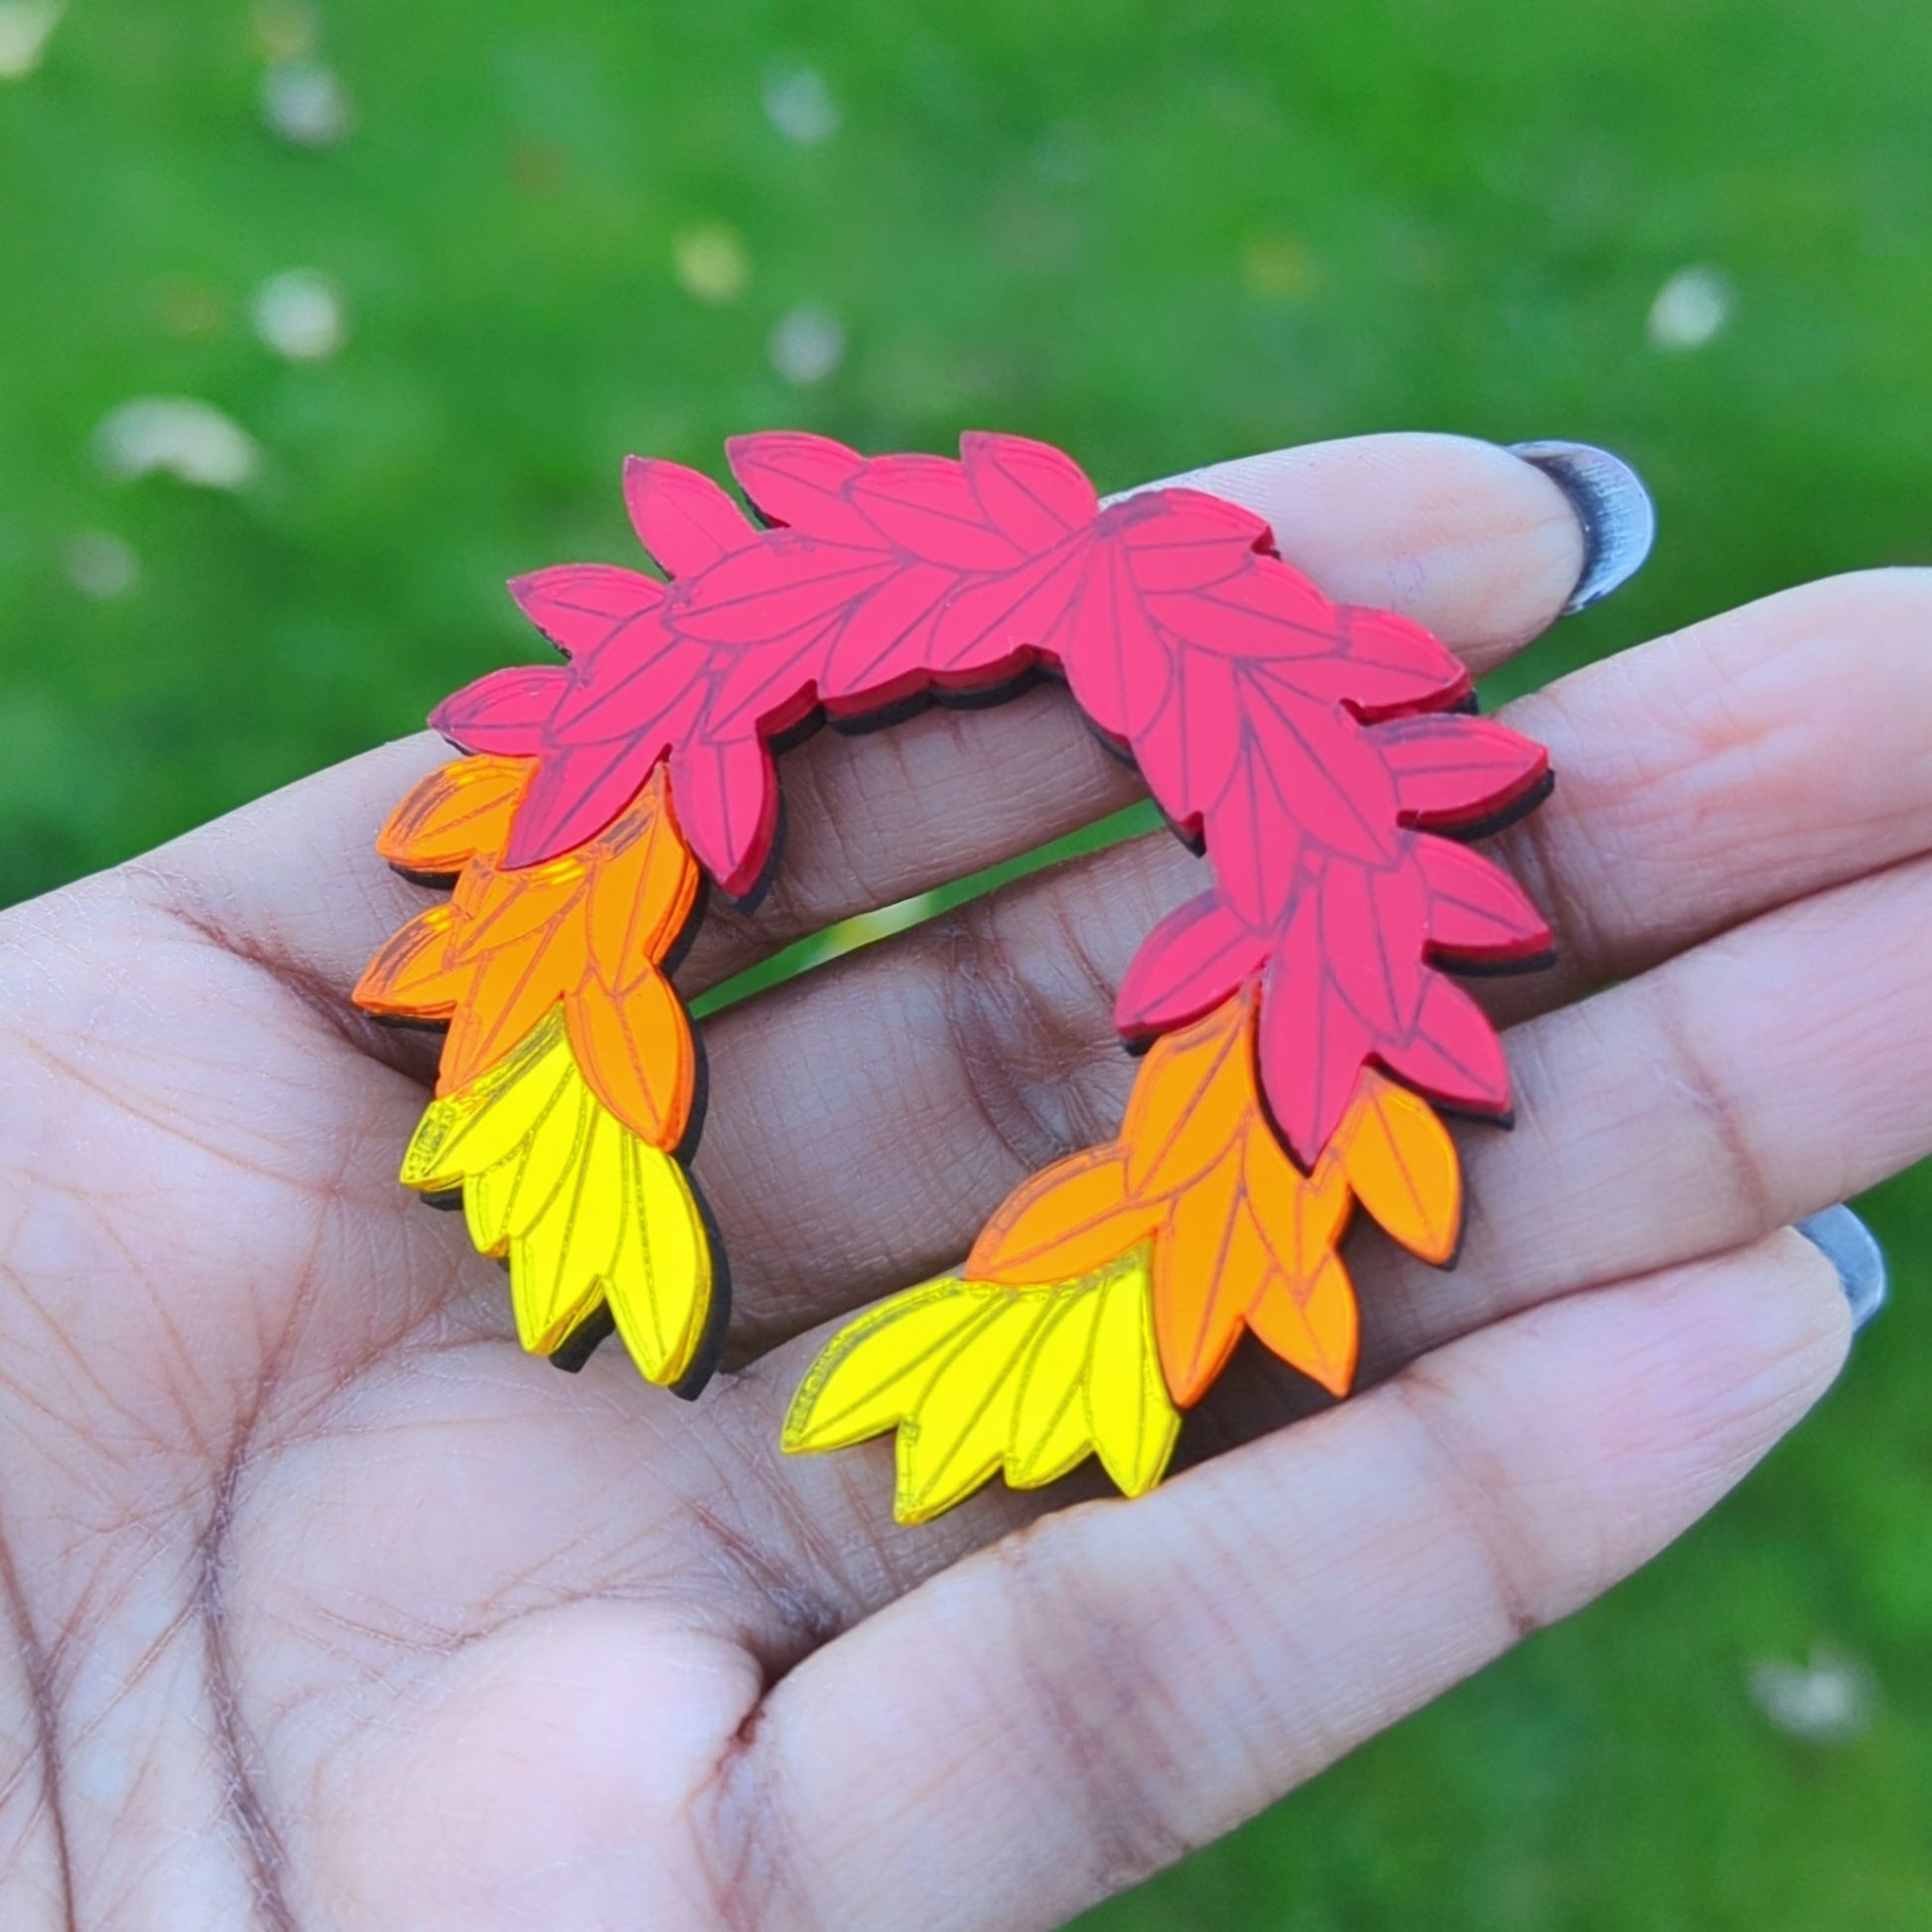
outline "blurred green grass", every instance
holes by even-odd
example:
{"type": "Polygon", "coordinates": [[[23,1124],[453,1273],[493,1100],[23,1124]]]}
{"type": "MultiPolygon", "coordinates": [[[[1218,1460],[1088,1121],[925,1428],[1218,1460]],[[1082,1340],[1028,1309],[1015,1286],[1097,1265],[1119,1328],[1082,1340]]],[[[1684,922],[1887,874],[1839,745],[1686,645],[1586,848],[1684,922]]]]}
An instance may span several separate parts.
{"type": "MultiPolygon", "coordinates": [[[[533,644],[498,587],[513,572],[566,557],[627,555],[616,471],[629,448],[713,467],[726,434],[789,423],[878,448],[946,448],[963,426],[1009,427],[1065,443],[1107,487],[1247,449],[1394,426],[1600,440],[1632,456],[1657,489],[1664,540],[1639,583],[1537,648],[1517,684],[1784,584],[1876,562],[1932,561],[1927,345],[1932,302],[1932,12],[1919,0],[1702,0],[1557,8],[1516,0],[1381,0],[1325,11],[1218,4],[706,5],[344,0],[319,15],[317,48],[353,96],[354,129],[327,152],[273,139],[259,108],[266,51],[294,52],[310,29],[291,0],[79,0],[30,75],[0,83],[0,900],[47,889],[417,722],[437,695],[533,644]],[[239,495],[103,477],[89,442],[111,408],[138,394],[198,395],[231,414],[264,451],[261,480],[239,495]],[[250,291],[291,266],[323,270],[346,292],[352,335],[333,360],[291,365],[250,329],[250,291]],[[1645,312],[1667,276],[1703,262],[1729,279],[1735,315],[1708,345],[1671,353],[1646,341],[1645,312]],[[774,323],[802,304],[838,319],[845,360],[815,386],[788,384],[767,353],[774,323]],[[731,301],[697,301],[672,272],[679,239],[722,224],[741,242],[750,277],[731,301]],[[760,105],[773,76],[804,67],[824,78],[842,121],[827,140],[788,142],[760,105]],[[140,582],[118,598],[81,594],[71,546],[91,532],[131,545],[140,582]]],[[[1092,1919],[1094,1926],[1756,1932],[1932,1927],[1932,1426],[1923,1397],[1932,1189],[1914,1174],[1868,1203],[1896,1264],[1897,1301],[1825,1410],[1739,1496],[1649,1573],[1220,1846],[1092,1919]],[[1879,1687],[1875,1722],[1850,1743],[1809,1746],[1770,1727],[1746,1696],[1753,1661],[1801,1658],[1822,1639],[1864,1661],[1879,1687]]]]}

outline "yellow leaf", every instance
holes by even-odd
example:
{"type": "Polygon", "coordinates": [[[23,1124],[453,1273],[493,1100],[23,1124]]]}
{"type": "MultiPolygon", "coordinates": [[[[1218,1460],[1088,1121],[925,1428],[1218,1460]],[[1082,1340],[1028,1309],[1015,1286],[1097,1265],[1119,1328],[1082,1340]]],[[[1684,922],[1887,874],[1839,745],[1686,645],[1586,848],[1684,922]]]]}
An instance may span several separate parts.
{"type": "Polygon", "coordinates": [[[1055,1296],[1019,1378],[1006,1477],[1014,1487],[1040,1487],[1070,1471],[1091,1449],[1091,1435],[1082,1386],[1102,1298],[1096,1293],[1055,1296]]]}
{"type": "Polygon", "coordinates": [[[1110,1476],[1128,1496],[1140,1495],[1158,1482],[1173,1454],[1180,1416],[1169,1398],[1159,1360],[1147,1276],[1144,1269],[1121,1274],[1103,1289],[1084,1385],[1093,1445],[1110,1476]]]}
{"type": "Polygon", "coordinates": [[[561,1011],[554,1011],[505,1057],[461,1090],[435,1100],[426,1111],[405,1154],[401,1174],[403,1183],[422,1191],[446,1191],[458,1184],[466,1173],[478,1173],[510,1160],[526,1141],[535,1123],[571,1076],[561,1011]]]}
{"type": "Polygon", "coordinates": [[[901,1426],[897,1441],[898,1479],[895,1514],[901,1522],[924,1522],[976,1490],[1000,1468],[1011,1439],[1023,1357],[1036,1336],[1047,1303],[1041,1295],[994,1291],[983,1298],[983,1313],[960,1329],[942,1357],[918,1407],[901,1426]]]}
{"type": "Polygon", "coordinates": [[[512,1300],[522,1345],[532,1353],[549,1354],[596,1309],[615,1258],[621,1226],[621,1196],[614,1161],[616,1143],[602,1131],[607,1119],[580,1097],[576,1108],[554,1107],[539,1126],[535,1141],[554,1140],[564,1148],[556,1181],[541,1197],[541,1205],[524,1214],[527,1195],[519,1185],[506,1215],[520,1229],[510,1248],[512,1300]]]}
{"type": "Polygon", "coordinates": [[[571,1052],[562,1008],[556,1008],[506,1055],[466,1086],[430,1104],[404,1159],[403,1181],[428,1192],[462,1187],[471,1234],[481,1252],[507,1257],[519,1339],[533,1353],[552,1354],[608,1300],[620,1336],[646,1379],[663,1384],[679,1380],[691,1365],[705,1333],[714,1282],[709,1242],[690,1186],[674,1159],[643,1140],[597,1100],[571,1052]]]}
{"type": "Polygon", "coordinates": [[[1179,1418],[1167,1398],[1154,1345],[1146,1252],[1144,1248],[1087,1276],[1042,1288],[1016,1289],[947,1277],[896,1297],[846,1326],[823,1350],[799,1389],[784,1427],[783,1446],[790,1453],[839,1449],[897,1427],[899,1476],[895,1511],[901,1522],[924,1521],[970,1494],[1003,1466],[1010,1484],[1031,1488],[1054,1480],[1096,1449],[1115,1480],[1134,1494],[1157,1481],[1172,1452],[1179,1418]]]}
{"type": "Polygon", "coordinates": [[[662,1385],[678,1381],[688,1369],[704,1337],[714,1286],[709,1238],[684,1173],[676,1160],[633,1136],[623,1134],[621,1185],[616,1174],[606,1183],[614,1198],[622,1199],[624,1224],[614,1264],[604,1279],[608,1301],[621,1339],[646,1379],[662,1385]]]}
{"type": "Polygon", "coordinates": [[[961,1327],[979,1317],[985,1291],[975,1292],[956,1278],[941,1278],[887,1300],[840,1330],[819,1354],[793,1398],[783,1430],[782,1446],[790,1453],[842,1449],[898,1426],[916,1408],[943,1357],[943,1350],[961,1327]]]}

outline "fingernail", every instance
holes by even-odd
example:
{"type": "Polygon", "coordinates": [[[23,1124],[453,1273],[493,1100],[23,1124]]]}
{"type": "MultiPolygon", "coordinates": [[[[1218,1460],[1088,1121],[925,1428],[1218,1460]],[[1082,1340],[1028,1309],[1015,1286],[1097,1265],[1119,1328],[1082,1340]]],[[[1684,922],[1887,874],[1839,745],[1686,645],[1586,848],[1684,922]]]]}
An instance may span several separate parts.
{"type": "Polygon", "coordinates": [[[1852,1311],[1855,1332],[1863,1329],[1883,1307],[1887,1296],[1887,1269],[1882,1250],[1867,1225],[1851,1209],[1841,1203],[1796,1223],[1796,1231],[1815,1245],[1833,1264],[1852,1311]]]}
{"type": "Polygon", "coordinates": [[[1653,544],[1656,525],[1655,504],[1632,466],[1604,449],[1583,443],[1547,439],[1511,445],[1511,452],[1549,476],[1570,500],[1584,531],[1585,555],[1580,580],[1560,615],[1572,615],[1597,604],[1628,580],[1645,563],[1653,544]]]}

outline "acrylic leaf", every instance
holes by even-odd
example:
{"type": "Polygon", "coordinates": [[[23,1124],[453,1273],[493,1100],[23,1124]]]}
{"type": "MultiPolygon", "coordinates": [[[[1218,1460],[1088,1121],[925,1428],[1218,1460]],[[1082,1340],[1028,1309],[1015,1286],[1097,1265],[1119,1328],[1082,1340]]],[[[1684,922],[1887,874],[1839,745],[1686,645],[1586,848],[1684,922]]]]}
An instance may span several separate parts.
{"type": "Polygon", "coordinates": [[[757,528],[723,488],[703,474],[670,462],[629,457],[624,464],[624,494],[632,525],[643,548],[671,576],[693,575],[756,539],[757,528]]]}
{"type": "Polygon", "coordinates": [[[664,597],[664,585],[635,572],[605,565],[587,564],[552,567],[516,579],[509,586],[512,597],[538,629],[566,655],[577,659],[621,643],[626,633],[652,620],[664,597]]]}
{"type": "Polygon", "coordinates": [[[1137,952],[1116,998],[1115,1021],[1118,1030],[1129,1037],[1166,1032],[1190,1023],[1220,1004],[1257,973],[1268,955],[1267,937],[1242,921],[1215,893],[1208,893],[1188,901],[1154,927],[1137,952]]]}
{"type": "Polygon", "coordinates": [[[537,866],[603,835],[666,758],[688,846],[726,893],[747,895],[763,875],[779,817],[769,741],[822,709],[849,718],[937,689],[968,691],[1035,665],[1060,668],[1095,725],[1132,755],[1171,820],[1206,845],[1213,892],[1153,934],[1121,990],[1120,1024],[1137,1035],[1188,1024],[1248,983],[1268,983],[1261,1066],[1271,1106],[1305,1165],[1333,1132],[1362,1066],[1378,1059],[1451,1104],[1506,1109],[1490,1052],[1425,973],[1426,957],[1507,964],[1535,956],[1535,918],[1479,877],[1432,854],[1425,828],[1465,830],[1533,801],[1547,781],[1546,755],[1506,727],[1451,711],[1469,691],[1468,672],[1428,630],[1401,615],[1335,604],[1276,554],[1269,526],[1251,511],[1186,487],[1144,490],[1102,507],[1076,464],[1043,444],[978,433],[962,439],[960,458],[862,455],[818,436],[781,432],[736,439],[730,462],[766,527],[758,527],[715,483],[678,465],[631,460],[625,492],[640,538],[674,576],[670,585],[614,566],[574,565],[517,580],[517,599],[572,664],[482,679],[438,713],[439,725],[468,748],[536,760],[500,860],[508,871],[537,866]]]}
{"type": "Polygon", "coordinates": [[[379,1015],[448,1022],[438,1093],[465,1086],[514,1047],[554,1010],[560,1010],[577,1062],[600,1102],[645,1142],[669,1150],[682,1138],[695,1089],[696,1059],[688,1023],[659,966],[692,911],[698,876],[670,815],[662,775],[599,840],[539,869],[505,871],[485,853],[472,853],[448,904],[432,907],[398,932],[374,958],[354,993],[357,1003],[379,1015]]]}
{"type": "Polygon", "coordinates": [[[526,760],[477,756],[446,763],[417,783],[392,812],[377,837],[377,853],[394,867],[428,876],[454,875],[477,854],[500,851],[512,816],[534,769],[526,760]]]}
{"type": "Polygon", "coordinates": [[[554,1015],[521,1039],[515,1050],[467,1085],[431,1102],[405,1156],[401,1178],[426,1193],[461,1189],[473,1239],[481,1252],[507,1258],[519,1339],[532,1353],[553,1354],[607,1303],[625,1346],[648,1381],[676,1383],[690,1366],[705,1332],[712,1287],[710,1251],[694,1198],[676,1161],[634,1136],[599,1102],[576,1065],[560,1016],[554,1015]]]}
{"type": "Polygon", "coordinates": [[[473,754],[535,758],[546,750],[545,727],[562,694],[569,688],[569,674],[556,664],[518,667],[491,672],[455,693],[431,713],[430,725],[451,741],[473,754]]]}
{"type": "Polygon", "coordinates": [[[1159,1213],[1159,1203],[1129,1193],[1126,1155],[1117,1145],[1080,1152],[1040,1172],[1015,1191],[985,1226],[965,1265],[968,1278],[987,1282],[1033,1284],[1078,1277],[1118,1257],[1145,1237],[1159,1213]]]}
{"type": "MultiPolygon", "coordinates": [[[[1301,1306],[1339,1237],[1348,1209],[1347,1185],[1331,1163],[1305,1176],[1285,1158],[1259,1100],[1254,1055],[1255,1001],[1246,994],[1150,1052],[1123,1128],[1131,1174],[1138,1168],[1166,1191],[1166,1213],[1154,1243],[1154,1319],[1166,1382],[1176,1405],[1190,1407],[1217,1377],[1261,1299],[1274,1295],[1301,1306]]],[[[1330,1325],[1309,1333],[1285,1359],[1331,1387],[1353,1369],[1352,1324],[1345,1334],[1330,1325]]]]}
{"type": "Polygon", "coordinates": [[[1055,1479],[1095,1452],[1118,1486],[1131,1496],[1158,1482],[1172,1454],[1179,1420],[1165,1393],[1154,1348],[1145,1265],[1134,1258],[1074,1280],[1023,1291],[948,1276],[894,1298],[847,1324],[821,1352],[799,1386],[783,1428],[783,1448],[793,1453],[837,1449],[897,1429],[898,1477],[895,1513],[901,1522],[923,1522],[964,1498],[1003,1468],[1013,1486],[1034,1487],[1055,1479]]]}
{"type": "Polygon", "coordinates": [[[1510,1081],[1507,1063],[1495,1032],[1475,1002],[1442,973],[1428,972],[1414,1028],[1405,1037],[1378,1043],[1377,1053],[1390,1069],[1437,1103],[1474,1114],[1503,1118],[1510,1109],[1510,1081]]]}
{"type": "Polygon", "coordinates": [[[1393,773],[1400,807],[1406,818],[1419,826],[1447,829],[1497,817],[1531,795],[1548,777],[1549,761],[1546,750],[1493,720],[1455,715],[1399,720],[1374,731],[1370,740],[1393,773]]]}
{"type": "Polygon", "coordinates": [[[1286,1360],[1336,1393],[1345,1388],[1354,1365],[1354,1313],[1338,1311],[1327,1264],[1345,1226],[1351,1200],[1349,1178],[1333,1150],[1305,1174],[1286,1156],[1261,1101],[1254,1052],[1258,1003],[1244,990],[1195,1025],[1158,1040],[1143,1063],[1118,1141],[1069,1158],[1022,1184],[987,1224],[965,1268],[966,1279],[1026,1289],[1147,1255],[1151,1276],[1150,1317],[1166,1386],[1173,1404],[1195,1403],[1217,1375],[1261,1303],[1276,1311],[1269,1328],[1286,1360]]]}
{"type": "Polygon", "coordinates": [[[1359,1348],[1359,1313],[1353,1287],[1339,1257],[1331,1253],[1323,1257],[1296,1292],[1283,1280],[1274,1281],[1248,1309],[1247,1321],[1257,1340],[1336,1398],[1346,1395],[1353,1383],[1359,1348]]]}
{"type": "Polygon", "coordinates": [[[1420,1096],[1375,1073],[1365,1073],[1332,1150],[1356,1197],[1388,1234],[1425,1261],[1442,1264],[1452,1258],[1459,1236],[1462,1200],[1459,1164],[1452,1141],[1437,1115],[1420,1096]]]}
{"type": "Polygon", "coordinates": [[[1436,837],[1419,841],[1416,857],[1429,893],[1427,931],[1431,954],[1449,954],[1465,961],[1499,965],[1546,959],[1554,944],[1554,933],[1520,887],[1498,866],[1471,849],[1436,837]]]}

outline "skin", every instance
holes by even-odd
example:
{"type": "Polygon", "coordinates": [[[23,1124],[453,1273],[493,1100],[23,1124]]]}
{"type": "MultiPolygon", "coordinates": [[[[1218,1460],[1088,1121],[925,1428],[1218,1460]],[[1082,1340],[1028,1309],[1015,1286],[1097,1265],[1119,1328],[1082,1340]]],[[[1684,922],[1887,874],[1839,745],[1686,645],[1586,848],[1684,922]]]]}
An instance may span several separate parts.
{"type": "MultiPolygon", "coordinates": [[[[1931,579],[1889,571],[1791,591],[1582,671],[1513,708],[1563,774],[1552,803],[1498,843],[1560,929],[1561,969],[1485,990],[1510,1026],[1518,1130],[1463,1133],[1473,1210],[1459,1269],[1434,1274],[1367,1234],[1349,1250],[1369,1320],[1365,1391],[1331,1409],[1248,1351],[1187,1430],[1188,1466],[1131,1505],[1087,1475],[1024,1498],[996,1487],[929,1527],[894,1527],[888,1446],[791,1461],[775,1449],[782,1406],[829,1323],[957,1257],[1004,1190],[1040,1162],[1113,1131],[1132,1070],[1108,1032],[1110,991],[1147,926],[1199,884],[1197,862],[1160,838],[1076,863],[730,1011],[711,1023],[712,1116],[697,1171],[731,1242],[738,1302],[730,1368],[694,1408],[644,1386],[612,1348],[573,1380],[515,1349],[500,1271],[395,1183],[432,1045],[362,1021],[344,998],[367,952],[425,900],[369,854],[382,813],[444,752],[419,738],[369,754],[0,920],[0,1921],[12,1928],[960,1928],[1047,1927],[1218,1835],[1655,1554],[1732,1486],[1833,1381],[1850,1324],[1831,1267],[1786,1225],[1932,1151],[1932,1042],[1919,988],[1932,927],[1931,579]]],[[[935,714],[857,742],[822,736],[786,759],[792,844],[758,923],[716,916],[681,975],[689,994],[798,933],[1024,849],[1135,795],[1055,692],[986,713],[935,714]]],[[[1190,479],[1257,506],[1331,593],[1412,613],[1484,669],[1546,626],[1579,574],[1580,534],[1553,484],[1487,445],[1396,436],[1260,458],[1190,479]]]]}

